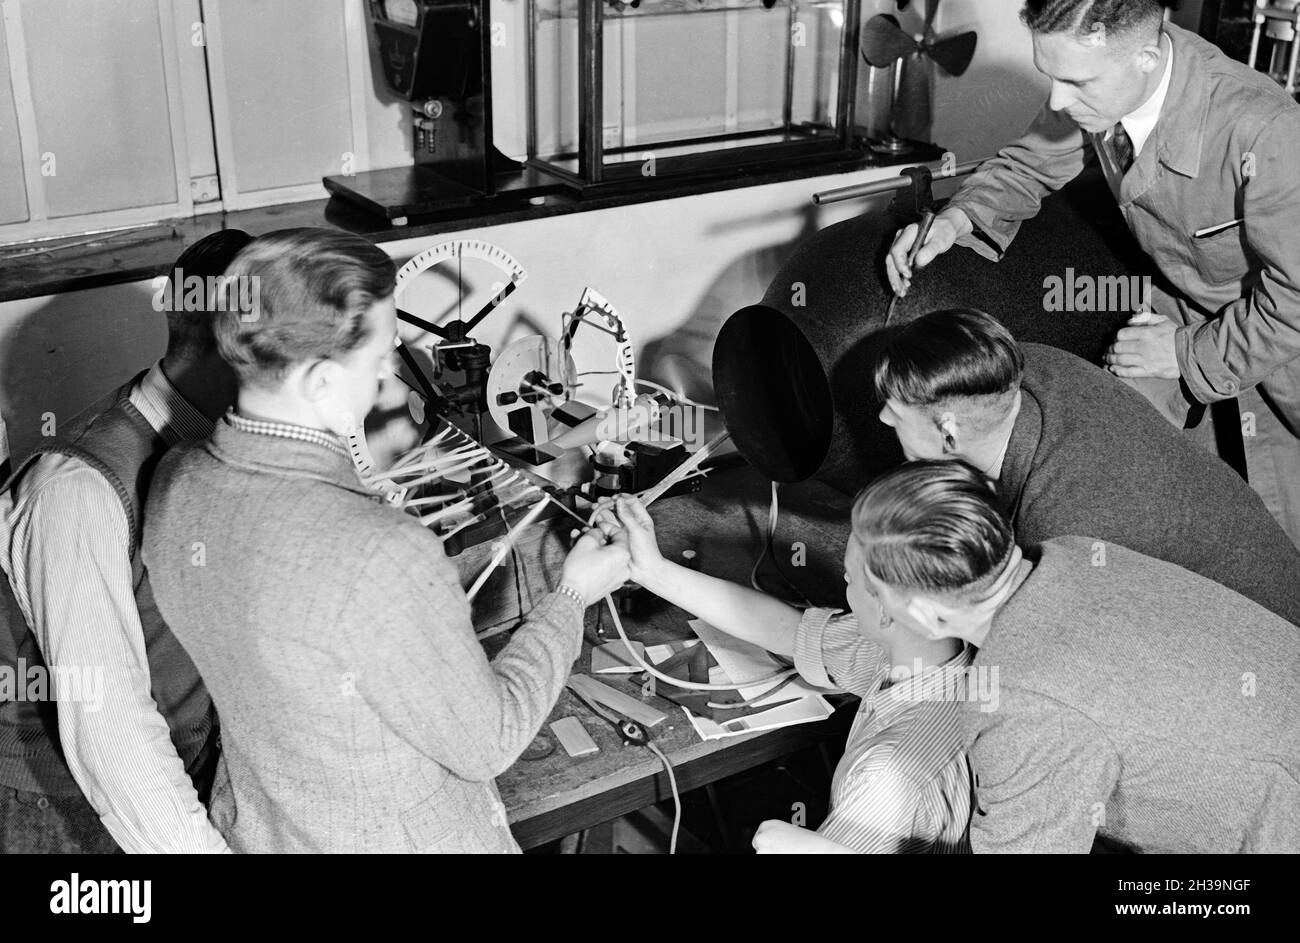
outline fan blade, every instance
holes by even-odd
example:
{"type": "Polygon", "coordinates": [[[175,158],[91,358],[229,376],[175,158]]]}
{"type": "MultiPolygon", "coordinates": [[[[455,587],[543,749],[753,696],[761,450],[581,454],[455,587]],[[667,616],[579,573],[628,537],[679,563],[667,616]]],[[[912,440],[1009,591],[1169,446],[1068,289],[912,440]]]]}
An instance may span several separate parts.
{"type": "Polygon", "coordinates": [[[931,62],[918,52],[904,62],[895,102],[892,122],[895,134],[904,140],[928,141],[931,134],[931,62]]]}
{"type": "Polygon", "coordinates": [[[977,47],[977,36],[974,30],[938,38],[926,45],[926,51],[935,62],[950,76],[961,76],[971,64],[977,47]]]}
{"type": "Polygon", "coordinates": [[[899,27],[897,20],[891,16],[882,14],[871,18],[864,26],[861,46],[864,59],[873,67],[888,67],[898,60],[914,53],[918,47],[916,41],[899,27]]]}

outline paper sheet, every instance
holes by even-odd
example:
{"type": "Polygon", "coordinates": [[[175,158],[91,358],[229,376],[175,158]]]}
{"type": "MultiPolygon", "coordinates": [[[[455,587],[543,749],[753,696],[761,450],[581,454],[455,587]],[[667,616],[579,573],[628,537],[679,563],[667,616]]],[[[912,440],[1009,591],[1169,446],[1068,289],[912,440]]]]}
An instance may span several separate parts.
{"type": "MultiPolygon", "coordinates": [[[[775,703],[780,705],[764,712],[720,723],[683,710],[698,734],[706,741],[758,731],[822,720],[833,714],[833,709],[817,690],[799,678],[756,704],[775,703]],[[784,703],[795,697],[800,699],[792,703],[784,703]]],[[[687,623],[709,649],[719,665],[711,671],[710,680],[714,683],[739,683],[769,676],[782,668],[768,652],[761,648],[728,635],[701,620],[692,620],[687,623]]],[[[742,697],[747,700],[774,686],[774,680],[739,688],[742,697]]]]}

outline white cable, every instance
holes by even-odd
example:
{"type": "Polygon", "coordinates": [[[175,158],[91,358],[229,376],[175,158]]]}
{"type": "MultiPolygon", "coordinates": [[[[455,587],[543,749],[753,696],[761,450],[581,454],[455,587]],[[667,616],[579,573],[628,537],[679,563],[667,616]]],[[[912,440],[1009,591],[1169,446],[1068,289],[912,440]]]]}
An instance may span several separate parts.
{"type": "Polygon", "coordinates": [[[675,855],[682,812],[681,801],[673,767],[667,756],[653,742],[647,741],[645,746],[656,754],[664,765],[669,780],[675,807],[673,828],[671,833],[669,855],[675,855]]]}
{"type": "Polygon", "coordinates": [[[670,389],[652,381],[637,379],[635,383],[654,389],[667,395],[676,401],[686,405],[692,406],[709,411],[716,412],[720,411],[718,407],[700,403],[675,392],[670,389]]]}
{"type": "Polygon", "coordinates": [[[505,536],[501,541],[499,546],[487,565],[466,593],[468,600],[472,602],[498,564],[503,560],[506,554],[522,532],[536,519],[549,502],[544,498],[536,503],[529,511],[505,536]]]}
{"type": "Polygon", "coordinates": [[[744,687],[785,679],[797,673],[795,668],[784,669],[767,676],[746,681],[742,684],[709,684],[678,679],[660,672],[637,653],[626,633],[611,595],[607,595],[605,599],[612,617],[615,629],[634,660],[649,674],[673,686],[690,690],[713,691],[734,691],[744,687]]]}

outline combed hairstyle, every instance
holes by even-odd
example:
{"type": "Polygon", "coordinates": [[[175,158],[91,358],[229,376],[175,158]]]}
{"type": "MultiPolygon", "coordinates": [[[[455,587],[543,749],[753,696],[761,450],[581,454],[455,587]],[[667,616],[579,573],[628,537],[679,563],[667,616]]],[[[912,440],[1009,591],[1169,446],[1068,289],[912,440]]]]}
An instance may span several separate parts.
{"type": "Polygon", "coordinates": [[[186,248],[177,259],[168,275],[172,300],[166,311],[168,338],[166,354],[169,358],[200,359],[214,352],[216,348],[210,307],[204,311],[187,310],[182,300],[186,292],[186,281],[196,277],[205,284],[204,297],[210,306],[212,300],[206,293],[207,280],[222,276],[242,249],[254,238],[243,230],[229,229],[209,234],[186,248]]]}
{"type": "Polygon", "coordinates": [[[367,340],[365,313],[374,303],[394,293],[396,266],[382,250],[362,237],[331,230],[306,228],[277,231],[257,238],[241,252],[227,271],[230,302],[214,319],[218,350],[244,383],[271,387],[281,381],[290,366],[309,360],[335,358],[361,347],[367,340]],[[254,298],[253,312],[242,310],[237,296],[254,298]]]}
{"type": "Polygon", "coordinates": [[[1177,9],[1178,0],[1027,0],[1021,12],[1021,19],[1032,31],[1045,34],[1068,32],[1081,36],[1087,36],[1103,29],[1109,34],[1118,34],[1159,22],[1165,8],[1177,9]]]}
{"type": "Polygon", "coordinates": [[[867,568],[880,580],[892,587],[962,599],[976,597],[1002,573],[1014,547],[1013,531],[989,478],[964,461],[915,461],[903,465],[878,478],[856,497],[852,512],[852,533],[859,541],[867,568]]]}
{"type": "Polygon", "coordinates": [[[873,382],[875,395],[882,404],[892,399],[911,406],[930,407],[954,398],[997,397],[1018,391],[1024,368],[1023,353],[1012,334],[992,316],[974,309],[949,309],[932,312],[891,330],[874,357],[873,382]]]}

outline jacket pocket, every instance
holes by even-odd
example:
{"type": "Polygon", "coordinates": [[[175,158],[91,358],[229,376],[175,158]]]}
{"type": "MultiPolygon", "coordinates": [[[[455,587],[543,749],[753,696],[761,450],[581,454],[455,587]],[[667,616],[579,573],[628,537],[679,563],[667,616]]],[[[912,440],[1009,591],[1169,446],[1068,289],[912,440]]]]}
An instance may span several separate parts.
{"type": "Polygon", "coordinates": [[[1250,271],[1245,242],[1244,225],[1239,225],[1212,235],[1200,238],[1190,237],[1191,256],[1198,271],[1206,282],[1215,285],[1223,285],[1243,280],[1250,271]]]}

